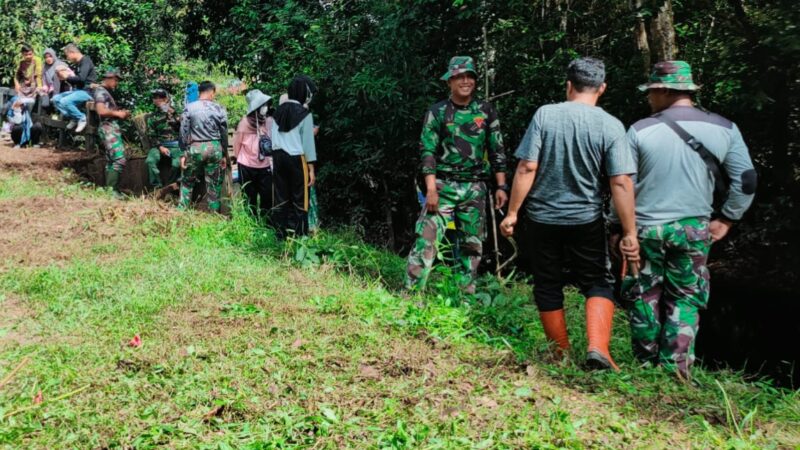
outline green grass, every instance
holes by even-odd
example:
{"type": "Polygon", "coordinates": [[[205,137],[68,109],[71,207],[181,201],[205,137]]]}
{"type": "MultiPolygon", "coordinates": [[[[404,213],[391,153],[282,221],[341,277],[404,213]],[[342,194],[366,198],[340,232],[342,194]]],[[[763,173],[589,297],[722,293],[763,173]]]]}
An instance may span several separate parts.
{"type": "MultiPolygon", "coordinates": [[[[454,288],[446,269],[438,272],[427,295],[409,297],[397,291],[402,283],[404,261],[396,255],[364,245],[352,232],[325,232],[316,237],[282,245],[267,231],[240,214],[226,220],[198,213],[149,215],[138,221],[124,215],[113,224],[130,230],[134,244],[99,241],[64,264],[24,267],[9,262],[0,266],[0,309],[12,304],[25,313],[0,333],[22,337],[0,346],[0,380],[27,357],[29,361],[0,391],[0,446],[7,448],[454,448],[771,448],[800,446],[800,402],[797,391],[777,389],[765,381],[746,381],[741,373],[696,371],[696,385],[678,384],[670,374],[634,364],[623,315],[618,315],[612,349],[623,370],[620,374],[582,372],[578,364],[584,344],[580,295],[568,292],[570,335],[576,351],[569,363],[551,362],[527,285],[517,282],[501,283],[490,277],[481,280],[481,295],[464,299],[454,288]],[[126,345],[138,333],[144,342],[140,349],[126,345]],[[41,391],[45,402],[35,406],[31,400],[41,391]]],[[[1,175],[0,202],[23,198],[104,199],[114,205],[108,193],[58,182],[42,184],[18,175],[1,175]]]]}

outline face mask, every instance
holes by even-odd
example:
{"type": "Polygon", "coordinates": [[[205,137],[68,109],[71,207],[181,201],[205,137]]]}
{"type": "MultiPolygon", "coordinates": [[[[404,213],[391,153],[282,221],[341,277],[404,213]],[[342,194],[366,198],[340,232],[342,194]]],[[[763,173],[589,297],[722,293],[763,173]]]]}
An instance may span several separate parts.
{"type": "Polygon", "coordinates": [[[259,114],[263,116],[266,116],[268,112],[269,108],[269,107],[265,105],[259,108],[259,114]]]}
{"type": "Polygon", "coordinates": [[[168,103],[165,102],[158,106],[164,113],[169,112],[170,107],[168,103]]]}

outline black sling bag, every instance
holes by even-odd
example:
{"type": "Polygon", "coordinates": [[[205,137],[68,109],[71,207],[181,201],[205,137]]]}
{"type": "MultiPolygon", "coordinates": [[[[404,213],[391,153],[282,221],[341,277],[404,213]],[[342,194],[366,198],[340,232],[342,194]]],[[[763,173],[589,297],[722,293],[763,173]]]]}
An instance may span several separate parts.
{"type": "Polygon", "coordinates": [[[668,126],[693,150],[702,158],[714,182],[714,197],[713,206],[715,211],[718,211],[727,198],[730,184],[730,178],[718,158],[707,149],[701,142],[697,140],[665,113],[660,113],[652,116],[652,117],[662,122],[668,126]]]}

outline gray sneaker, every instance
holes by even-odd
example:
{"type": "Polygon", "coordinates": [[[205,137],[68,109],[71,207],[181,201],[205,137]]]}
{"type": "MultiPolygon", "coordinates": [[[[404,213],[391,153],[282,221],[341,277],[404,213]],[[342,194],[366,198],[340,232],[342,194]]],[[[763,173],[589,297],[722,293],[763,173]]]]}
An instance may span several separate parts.
{"type": "Polygon", "coordinates": [[[69,130],[71,130],[75,128],[78,124],[78,121],[74,120],[72,120],[66,125],[66,129],[69,130]]]}

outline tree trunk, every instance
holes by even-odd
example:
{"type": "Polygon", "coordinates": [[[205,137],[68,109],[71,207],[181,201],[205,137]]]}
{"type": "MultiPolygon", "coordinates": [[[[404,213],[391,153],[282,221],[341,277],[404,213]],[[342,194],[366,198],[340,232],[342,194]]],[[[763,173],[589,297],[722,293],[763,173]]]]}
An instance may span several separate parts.
{"type": "Polygon", "coordinates": [[[654,10],[655,14],[651,20],[650,29],[654,53],[657,61],[673,60],[677,56],[678,50],[675,41],[675,35],[671,0],[660,0],[654,4],[654,10]]]}
{"type": "Polygon", "coordinates": [[[635,44],[640,56],[642,67],[642,72],[646,77],[649,73],[652,62],[651,64],[651,53],[649,44],[646,24],[644,15],[642,11],[643,3],[644,0],[635,0],[631,6],[636,13],[636,24],[634,30],[634,38],[635,44]]]}

